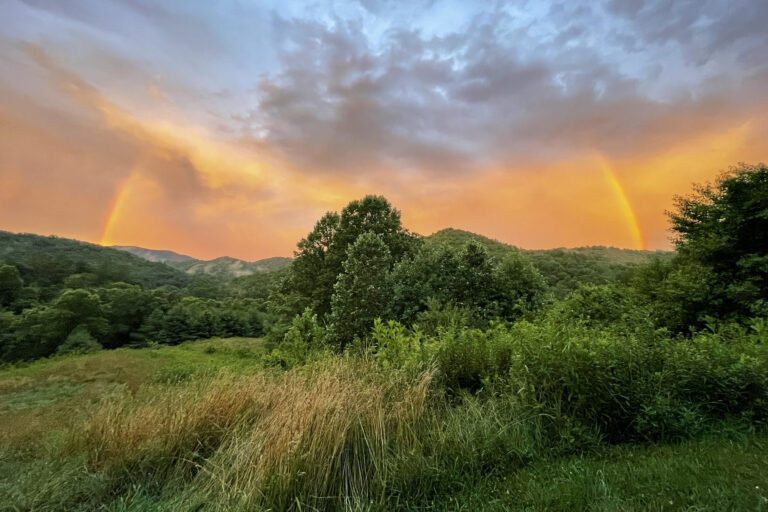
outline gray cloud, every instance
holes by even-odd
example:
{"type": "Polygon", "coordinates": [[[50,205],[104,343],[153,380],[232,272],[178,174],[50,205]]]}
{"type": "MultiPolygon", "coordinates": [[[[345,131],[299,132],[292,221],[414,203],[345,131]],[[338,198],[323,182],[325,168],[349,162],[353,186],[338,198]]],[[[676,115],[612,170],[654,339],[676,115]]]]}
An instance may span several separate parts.
{"type": "Polygon", "coordinates": [[[737,76],[729,77],[728,61],[699,76],[689,77],[696,88],[666,99],[645,93],[672,63],[662,60],[630,69],[622,65],[627,50],[605,45],[624,33],[627,46],[656,56],[665,54],[651,45],[675,44],[683,54],[713,53],[713,48],[732,59],[743,59],[741,41],[760,37],[749,22],[745,36],[736,38],[725,26],[739,16],[754,15],[768,22],[768,11],[736,5],[717,20],[719,2],[708,2],[704,14],[698,13],[695,2],[614,2],[602,12],[554,4],[547,14],[547,27],[540,18],[519,18],[503,9],[477,15],[462,31],[428,38],[415,28],[393,28],[379,42],[369,39],[361,22],[336,19],[331,23],[274,18],[282,70],[266,77],[257,84],[258,106],[237,119],[260,142],[277,148],[298,166],[317,171],[361,173],[382,168],[430,172],[462,172],[490,164],[523,164],[544,159],[561,159],[570,153],[592,148],[617,157],[667,149],[682,140],[744,120],[766,103],[766,92],[744,97],[746,83],[765,83],[760,67],[742,68],[737,76]],[[712,34],[698,28],[704,16],[708,21],[712,34]],[[621,25],[620,21],[637,17],[631,24],[621,25]]]}

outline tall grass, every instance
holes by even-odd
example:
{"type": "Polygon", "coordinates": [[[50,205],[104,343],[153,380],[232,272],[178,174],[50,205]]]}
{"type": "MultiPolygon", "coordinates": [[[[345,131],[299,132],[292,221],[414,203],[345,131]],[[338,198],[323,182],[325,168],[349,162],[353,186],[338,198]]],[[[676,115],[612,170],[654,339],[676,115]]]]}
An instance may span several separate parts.
{"type": "Polygon", "coordinates": [[[425,371],[417,375],[394,372],[383,373],[370,363],[362,360],[335,358],[313,366],[281,374],[265,373],[248,377],[218,376],[206,378],[180,386],[154,384],[101,405],[81,430],[73,434],[68,450],[86,453],[90,470],[104,471],[130,483],[163,482],[165,486],[194,488],[192,499],[226,509],[264,507],[282,510],[301,505],[324,509],[357,503],[383,503],[388,481],[394,477],[386,459],[393,451],[413,449],[419,442],[417,426],[425,416],[432,371],[425,371]]]}
{"type": "Polygon", "coordinates": [[[52,449],[7,484],[0,477],[0,496],[21,510],[92,510],[101,507],[107,510],[385,510],[425,506],[484,478],[505,477],[522,468],[571,453],[599,452],[608,443],[675,441],[696,436],[731,421],[750,428],[764,427],[768,413],[768,346],[741,334],[703,333],[688,339],[670,337],[663,331],[615,330],[547,321],[489,328],[441,330],[432,338],[391,323],[378,325],[379,355],[332,356],[286,371],[268,370],[253,374],[173,371],[137,386],[114,389],[95,405],[84,405],[64,427],[63,448],[52,449]]]}

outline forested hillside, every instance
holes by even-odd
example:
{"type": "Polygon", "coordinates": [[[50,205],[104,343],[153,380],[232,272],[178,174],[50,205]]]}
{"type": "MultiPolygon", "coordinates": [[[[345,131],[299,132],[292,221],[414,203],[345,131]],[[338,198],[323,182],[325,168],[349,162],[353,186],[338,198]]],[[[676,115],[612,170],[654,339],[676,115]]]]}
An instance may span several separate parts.
{"type": "Polygon", "coordinates": [[[123,251],[78,241],[51,236],[42,236],[31,234],[18,234],[0,231],[0,261],[16,266],[28,287],[34,287],[44,293],[51,287],[72,287],[81,283],[88,285],[123,282],[154,288],[167,285],[172,286],[185,286],[190,278],[177,270],[160,263],[150,262],[123,251]]]}
{"type": "Polygon", "coordinates": [[[511,251],[519,250],[528,256],[535,267],[541,272],[552,292],[557,298],[562,299],[583,284],[606,284],[615,280],[628,277],[635,266],[647,263],[656,258],[667,260],[673,256],[673,252],[657,251],[646,251],[597,246],[573,248],[562,248],[546,250],[525,250],[473,233],[448,227],[425,238],[427,242],[445,244],[457,248],[471,241],[478,243],[486,249],[489,255],[499,260],[511,251]]]}
{"type": "Polygon", "coordinates": [[[159,343],[174,344],[185,340],[216,336],[257,336],[264,333],[265,300],[277,285],[281,274],[265,272],[256,276],[220,279],[204,275],[191,275],[162,263],[149,261],[124,251],[63,238],[0,232],[0,360],[9,361],[29,360],[56,354],[159,343]]]}

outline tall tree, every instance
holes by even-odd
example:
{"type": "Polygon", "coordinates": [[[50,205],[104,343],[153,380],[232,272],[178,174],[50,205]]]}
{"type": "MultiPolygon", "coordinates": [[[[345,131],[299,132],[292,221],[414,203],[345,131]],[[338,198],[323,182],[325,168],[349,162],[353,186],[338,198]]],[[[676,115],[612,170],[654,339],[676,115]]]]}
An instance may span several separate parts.
{"type": "Polygon", "coordinates": [[[715,277],[708,302],[712,309],[700,313],[718,316],[738,316],[764,314],[768,313],[768,167],[761,165],[756,166],[742,165],[722,175],[715,183],[697,187],[693,195],[676,198],[675,209],[669,213],[673,229],[677,235],[675,242],[681,258],[709,269],[715,277]]]}
{"type": "Polygon", "coordinates": [[[310,307],[321,318],[325,317],[331,312],[331,299],[338,276],[344,271],[343,266],[349,248],[364,233],[374,233],[390,253],[390,266],[412,252],[419,246],[419,239],[402,226],[400,212],[391,205],[384,197],[369,195],[362,199],[350,202],[342,211],[340,215],[334,212],[328,213],[319,220],[312,232],[299,242],[290,274],[281,289],[282,301],[290,305],[292,315],[301,313],[305,307],[310,307]]]}
{"type": "Polygon", "coordinates": [[[347,257],[343,264],[343,271],[334,287],[334,291],[331,302],[332,309],[328,332],[330,340],[342,349],[356,338],[362,338],[369,332],[375,319],[380,316],[388,300],[387,277],[391,264],[392,256],[387,246],[377,234],[369,232],[361,234],[347,252],[347,257]]]}
{"type": "Polygon", "coordinates": [[[547,296],[548,288],[542,275],[533,265],[529,259],[519,251],[514,251],[505,256],[503,260],[498,264],[494,270],[495,301],[499,304],[500,314],[503,318],[510,319],[516,318],[527,312],[535,311],[543,305],[547,296]]]}

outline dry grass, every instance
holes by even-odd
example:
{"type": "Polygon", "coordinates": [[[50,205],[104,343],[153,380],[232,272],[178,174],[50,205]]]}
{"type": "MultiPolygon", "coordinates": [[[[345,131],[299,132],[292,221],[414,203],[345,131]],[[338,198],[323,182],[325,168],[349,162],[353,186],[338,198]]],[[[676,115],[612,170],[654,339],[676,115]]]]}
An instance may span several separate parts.
{"type": "Polygon", "coordinates": [[[190,483],[193,478],[198,500],[227,508],[264,506],[283,510],[299,503],[319,508],[334,508],[346,504],[383,500],[389,472],[384,461],[388,450],[418,444],[417,425],[427,409],[426,404],[432,371],[414,377],[389,371],[385,376],[373,365],[364,361],[336,359],[283,374],[261,373],[250,377],[218,375],[179,386],[153,384],[103,403],[81,431],[74,433],[69,448],[87,453],[90,467],[132,477],[149,474],[157,481],[190,483]]]}

